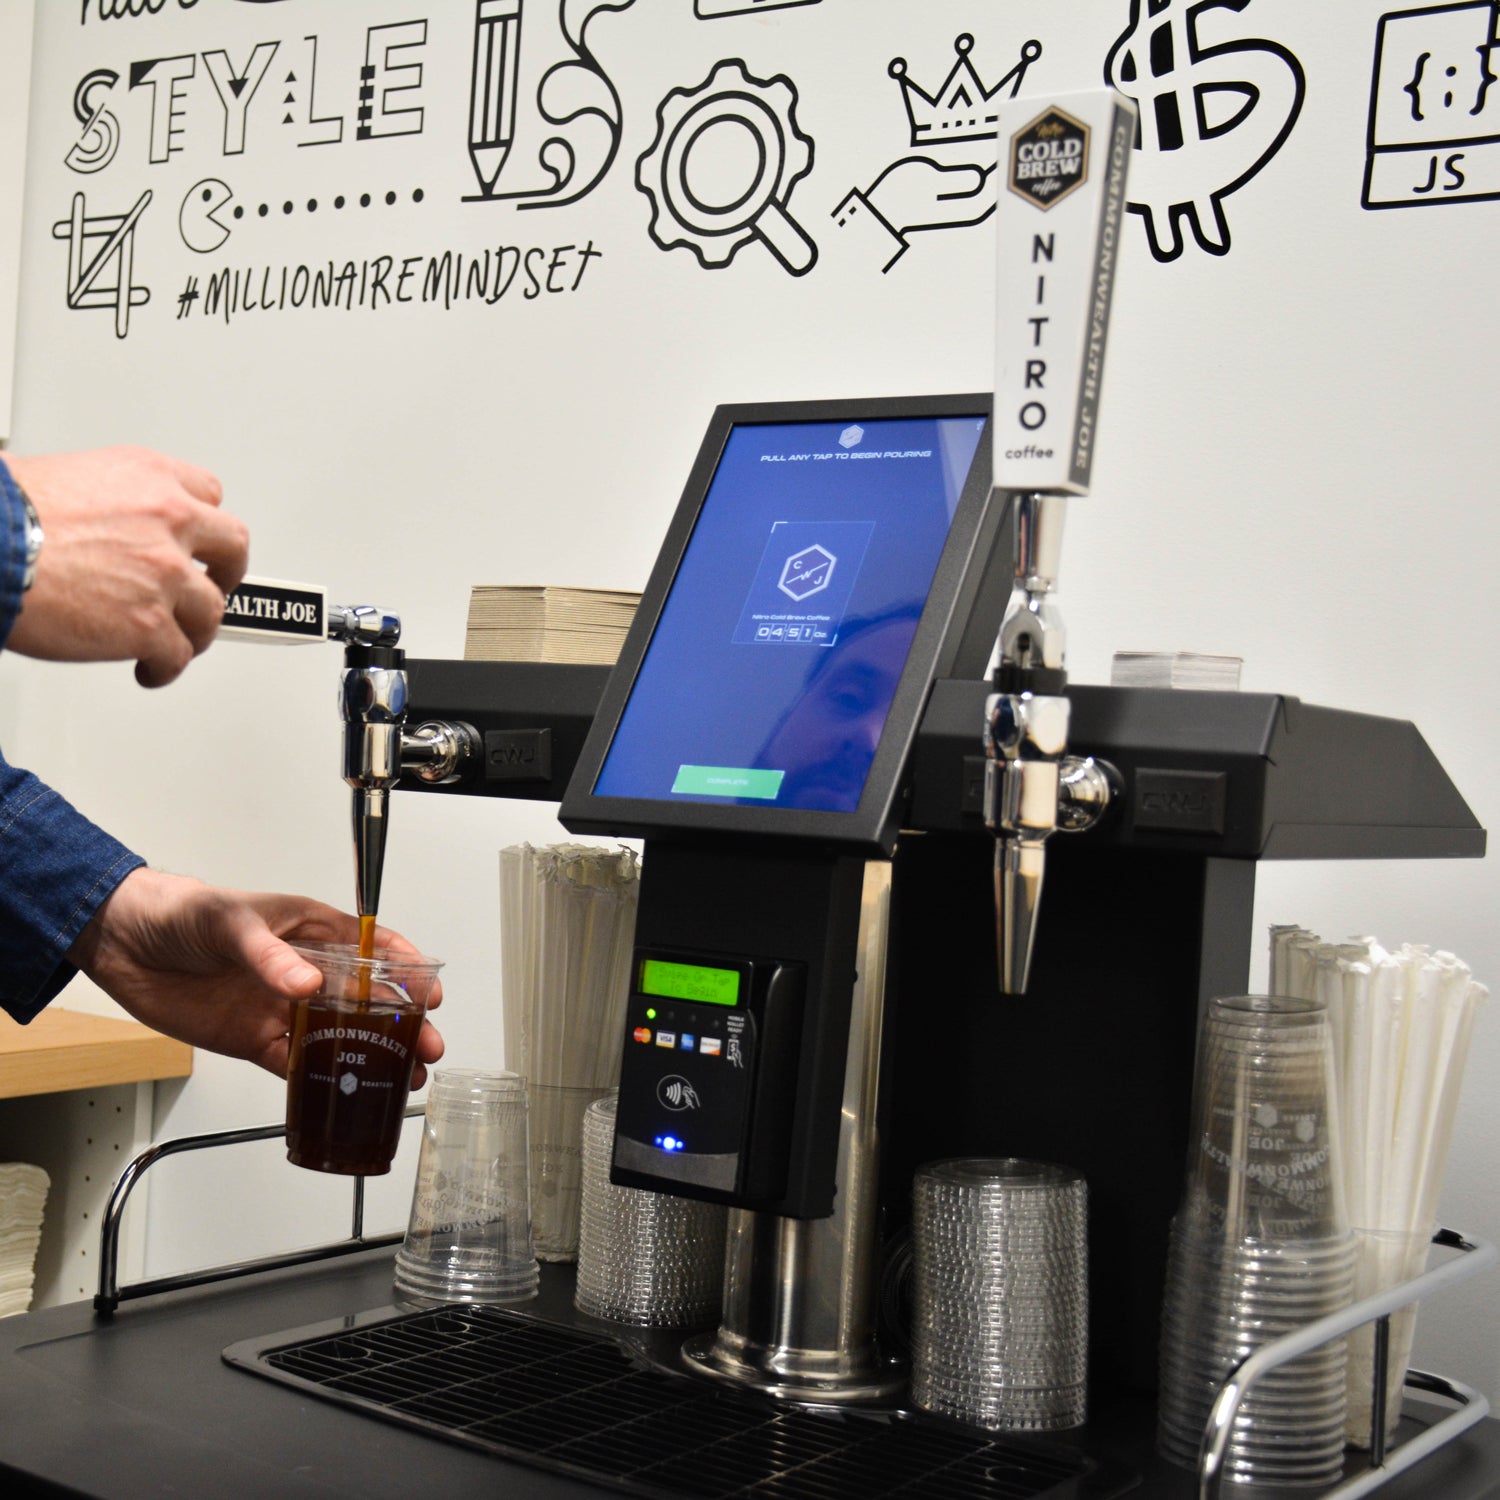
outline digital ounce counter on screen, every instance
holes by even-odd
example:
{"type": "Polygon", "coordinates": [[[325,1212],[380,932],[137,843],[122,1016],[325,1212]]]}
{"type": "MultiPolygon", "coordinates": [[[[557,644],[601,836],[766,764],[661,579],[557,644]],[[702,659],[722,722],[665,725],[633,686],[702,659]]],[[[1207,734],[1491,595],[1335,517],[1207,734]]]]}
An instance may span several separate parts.
{"type": "Polygon", "coordinates": [[[737,970],[648,958],[640,962],[638,985],[640,993],[657,997],[732,1007],[740,1002],[741,976],[737,970]]]}

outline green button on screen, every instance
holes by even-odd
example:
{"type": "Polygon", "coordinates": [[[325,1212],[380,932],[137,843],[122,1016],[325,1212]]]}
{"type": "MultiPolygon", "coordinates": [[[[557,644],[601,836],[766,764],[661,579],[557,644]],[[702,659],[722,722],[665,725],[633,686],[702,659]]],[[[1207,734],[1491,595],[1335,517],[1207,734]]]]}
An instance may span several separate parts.
{"type": "Polygon", "coordinates": [[[738,1003],[740,975],[737,970],[643,958],[641,964],[639,988],[642,993],[667,998],[731,1006],[738,1003]]]}
{"type": "Polygon", "coordinates": [[[680,765],[672,787],[673,793],[773,800],[778,796],[785,771],[777,770],[687,765],[680,765]]]}

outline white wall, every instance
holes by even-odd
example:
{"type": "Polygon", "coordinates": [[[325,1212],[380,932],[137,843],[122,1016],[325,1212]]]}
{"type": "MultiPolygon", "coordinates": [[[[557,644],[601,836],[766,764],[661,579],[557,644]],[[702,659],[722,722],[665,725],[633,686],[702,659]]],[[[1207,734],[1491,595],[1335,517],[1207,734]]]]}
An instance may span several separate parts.
{"type": "MultiPolygon", "coordinates": [[[[986,90],[1038,39],[1028,90],[1093,87],[1132,15],[1128,0],[996,5],[982,1],[809,0],[772,9],[717,0],[611,0],[560,7],[604,74],[552,73],[546,96],[572,145],[585,183],[619,131],[614,164],[576,203],[546,205],[537,96],[543,71],[573,57],[553,6],[526,4],[514,144],[497,184],[486,202],[467,150],[474,6],[453,0],[165,3],[137,18],[100,19],[100,5],[40,7],[33,87],[14,445],[31,451],[136,440],[210,464],[253,531],[253,568],[399,608],[414,655],[458,656],[470,585],[512,581],[640,587],[713,404],[732,400],[983,388],[991,384],[992,236],[980,199],[921,200],[919,154],[948,167],[985,162],[993,144],[955,138],[918,153],[890,61],[936,94],[966,33],[986,90]],[[807,173],[778,187],[778,201],[817,248],[817,264],[793,276],[753,230],[724,262],[703,264],[635,182],[660,123],[726,90],[726,59],[742,60],[753,95],[813,144],[807,173]],[[417,256],[413,301],[206,315],[209,278],[237,269],[279,296],[280,273],[417,256]],[[504,246],[561,252],[549,292],[519,277],[498,301],[422,302],[425,258],[504,246]],[[134,305],[119,293],[118,255],[69,307],[67,221],[77,192],[88,218],[128,215],[149,191],[131,235],[134,305]],[[834,215],[854,188],[910,233],[901,258],[834,215]],[[242,143],[211,79],[211,64],[241,74],[272,40],[277,51],[244,105],[242,143]],[[98,69],[90,99],[119,129],[111,160],[96,136],[78,160],[77,90],[98,69]],[[373,137],[356,139],[358,70],[368,55],[421,70],[375,79],[373,137]]],[[[1492,154],[1499,90],[1473,114],[1490,6],[1434,7],[1390,21],[1377,71],[1380,3],[1267,0],[1201,12],[1194,50],[1178,0],[1149,23],[1176,26],[1173,65],[1151,83],[1221,122],[1256,88],[1259,103],[1237,127],[1178,151],[1138,151],[1132,196],[1151,205],[1163,255],[1182,226],[1181,253],[1158,259],[1134,216],[1120,276],[1093,496],[1072,507],[1062,595],[1075,681],[1105,681],[1116,648],[1192,648],[1244,656],[1245,688],[1415,720],[1487,826],[1500,822],[1500,710],[1494,690],[1493,347],[1500,293],[1492,268],[1500,164],[1492,154]],[[1473,142],[1442,149],[1432,191],[1420,193],[1434,140],[1473,142]]],[[[282,652],[223,644],[165,693],[144,698],[125,667],[55,669],[7,659],[0,673],[21,727],[6,746],[157,863],[220,882],[352,900],[329,648],[282,652]]],[[[443,1021],[455,1063],[498,1060],[496,849],[553,832],[549,810],[413,798],[396,806],[383,914],[449,965],[443,1021]]],[[[1449,947],[1500,979],[1493,863],[1264,866],[1259,918],[1449,947]]],[[[271,1204],[294,1240],[344,1220],[327,1183],[266,1164],[224,1189],[209,1176],[158,1187],[151,1203],[152,1270],[244,1249],[252,1199],[271,1204]]],[[[1493,1152],[1500,1045],[1491,1015],[1478,1038],[1443,1212],[1455,1225],[1500,1235],[1493,1152]]],[[[276,1118],[276,1081],[206,1056],[158,1122],[169,1133],[276,1118]]],[[[1490,1291],[1424,1315],[1418,1360],[1500,1391],[1500,1316],[1490,1291]]],[[[707,134],[694,185],[723,199],[745,165],[732,127],[707,134]]]]}
{"type": "MultiPolygon", "coordinates": [[[[25,173],[30,62],[33,27],[33,0],[0,0],[0,203],[17,204],[22,201],[25,173]]],[[[10,432],[13,365],[18,297],[21,216],[11,213],[0,227],[0,441],[10,432]]]]}

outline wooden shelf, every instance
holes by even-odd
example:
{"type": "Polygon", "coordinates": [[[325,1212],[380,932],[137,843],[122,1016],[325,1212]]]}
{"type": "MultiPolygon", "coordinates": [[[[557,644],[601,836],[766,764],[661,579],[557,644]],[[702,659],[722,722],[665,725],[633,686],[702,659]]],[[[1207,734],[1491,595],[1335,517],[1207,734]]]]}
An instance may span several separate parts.
{"type": "Polygon", "coordinates": [[[137,1082],[188,1077],[192,1070],[192,1048],[133,1021],[79,1013],[50,1006],[24,1027],[0,1013],[0,1098],[15,1098],[137,1082]]]}

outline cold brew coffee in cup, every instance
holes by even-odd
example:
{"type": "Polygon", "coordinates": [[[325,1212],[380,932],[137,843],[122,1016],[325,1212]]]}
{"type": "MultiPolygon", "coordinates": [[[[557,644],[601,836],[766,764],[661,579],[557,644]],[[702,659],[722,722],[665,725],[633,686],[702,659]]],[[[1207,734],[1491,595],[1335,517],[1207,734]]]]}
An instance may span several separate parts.
{"type": "Polygon", "coordinates": [[[293,944],[297,952],[323,974],[323,984],[314,995],[293,1002],[288,1079],[286,1132],[288,1160],[311,1170],[370,1177],[388,1172],[397,1149],[427,1003],[441,962],[420,955],[379,948],[364,958],[355,945],[308,943],[293,944]]]}

